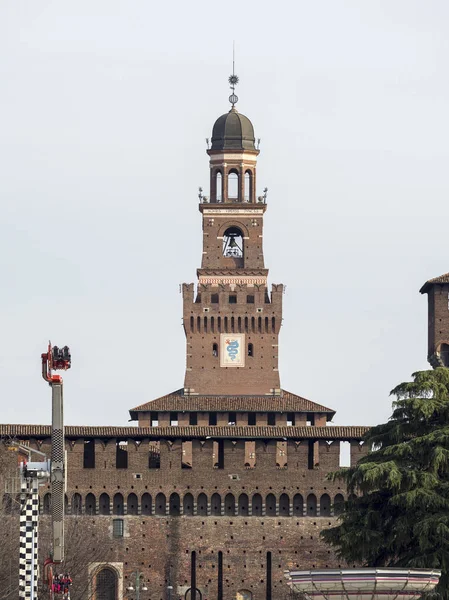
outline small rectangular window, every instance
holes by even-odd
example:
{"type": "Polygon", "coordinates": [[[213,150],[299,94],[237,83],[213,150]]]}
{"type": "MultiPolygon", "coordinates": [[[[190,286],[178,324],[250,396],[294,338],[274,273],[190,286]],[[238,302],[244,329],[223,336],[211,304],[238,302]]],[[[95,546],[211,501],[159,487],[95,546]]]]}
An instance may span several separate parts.
{"type": "Polygon", "coordinates": [[[95,468],[95,440],[84,440],[84,444],[83,467],[86,468],[95,468]]]}
{"type": "Polygon", "coordinates": [[[160,442],[156,441],[149,444],[148,465],[148,469],[160,469],[160,442]]]}
{"type": "Polygon", "coordinates": [[[189,425],[196,426],[197,426],[198,422],[198,417],[197,412],[191,412],[193,413],[189,413],[189,425]]]}
{"type": "Polygon", "coordinates": [[[128,469],[128,460],[127,441],[118,441],[116,444],[116,469],[128,469]]]}
{"type": "Polygon", "coordinates": [[[254,304],[255,300],[255,299],[254,295],[247,295],[247,303],[250,304],[254,304]]]}
{"type": "Polygon", "coordinates": [[[150,426],[152,427],[156,427],[159,425],[158,420],[158,413],[156,412],[151,412],[150,415],[150,426]]]}
{"type": "Polygon", "coordinates": [[[255,426],[256,424],[256,413],[248,413],[248,425],[251,426],[255,426]]]}
{"type": "Polygon", "coordinates": [[[315,415],[312,413],[307,413],[306,419],[306,425],[309,426],[314,426],[315,424],[315,415]]]}
{"type": "Polygon", "coordinates": [[[276,424],[276,414],[274,413],[268,413],[267,418],[267,422],[269,426],[275,426],[276,424]]]}
{"type": "Polygon", "coordinates": [[[229,303],[232,304],[236,304],[237,302],[237,296],[233,294],[229,295],[229,303]]]}
{"type": "Polygon", "coordinates": [[[170,412],[170,426],[178,426],[178,413],[176,412],[170,412]]]}
{"type": "Polygon", "coordinates": [[[237,420],[236,413],[234,412],[229,412],[228,415],[228,425],[236,425],[237,420]]]}
{"type": "Polygon", "coordinates": [[[122,519],[113,519],[112,527],[113,533],[113,537],[116,538],[122,538],[124,535],[124,520],[122,519]]]}
{"type": "Polygon", "coordinates": [[[295,414],[293,413],[287,413],[287,426],[295,426],[295,414]]]}
{"type": "Polygon", "coordinates": [[[217,294],[211,294],[211,303],[219,303],[219,295],[217,294]]]}
{"type": "Polygon", "coordinates": [[[209,425],[212,426],[216,426],[217,424],[217,413],[213,412],[210,412],[209,415],[209,425]]]}

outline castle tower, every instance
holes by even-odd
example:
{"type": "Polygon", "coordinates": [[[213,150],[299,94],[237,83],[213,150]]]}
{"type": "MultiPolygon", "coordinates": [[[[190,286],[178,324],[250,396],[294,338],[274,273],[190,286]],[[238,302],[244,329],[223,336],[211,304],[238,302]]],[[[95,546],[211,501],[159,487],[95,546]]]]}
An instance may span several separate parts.
{"type": "Polygon", "coordinates": [[[426,282],[419,291],[423,294],[428,293],[428,360],[433,368],[440,366],[449,367],[449,273],[446,274],[432,279],[426,282]]]}
{"type": "MultiPolygon", "coordinates": [[[[280,382],[278,368],[278,337],[282,319],[283,285],[273,285],[270,294],[267,284],[268,271],[265,267],[263,248],[263,221],[267,207],[265,194],[256,198],[256,173],[258,150],[255,145],[254,129],[250,120],[235,109],[237,98],[234,93],[230,98],[232,106],[229,112],[219,117],[213,127],[211,145],[207,152],[210,158],[210,198],[201,197],[199,208],[202,215],[203,247],[201,267],[197,271],[198,280],[196,292],[193,284],[183,284],[183,320],[186,337],[187,356],[184,395],[280,395],[280,382]]],[[[235,84],[237,77],[232,75],[229,82],[235,84]]]]}

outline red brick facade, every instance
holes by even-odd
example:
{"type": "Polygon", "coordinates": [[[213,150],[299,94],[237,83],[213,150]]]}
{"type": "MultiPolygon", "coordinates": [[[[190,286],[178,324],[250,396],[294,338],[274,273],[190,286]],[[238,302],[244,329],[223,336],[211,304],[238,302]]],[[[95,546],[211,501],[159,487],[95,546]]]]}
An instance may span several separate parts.
{"type": "MultiPolygon", "coordinates": [[[[141,571],[149,591],[141,593],[141,600],[190,598],[188,590],[194,584],[204,600],[276,600],[288,597],[284,569],[338,566],[338,560],[319,540],[319,530],[332,524],[347,491],[337,482],[328,481],[327,474],[340,466],[340,442],[350,442],[350,459],[354,465],[367,450],[360,443],[366,428],[327,426],[335,411],[281,389],[278,365],[279,334],[282,321],[283,284],[268,286],[263,251],[263,221],[267,207],[265,195],[256,199],[256,150],[251,122],[231,109],[232,123],[225,114],[215,123],[210,156],[211,182],[210,199],[202,198],[203,250],[197,285],[183,284],[183,319],[186,338],[186,375],[183,389],[129,410],[138,427],[66,427],[67,467],[66,517],[84,532],[90,546],[100,546],[100,556],[85,568],[92,599],[117,600],[137,597],[127,590],[135,570],[141,571]],[[115,582],[112,590],[100,588],[108,577],[115,582]],[[107,577],[101,577],[102,569],[109,569],[107,577]]],[[[50,455],[50,431],[47,426],[0,426],[1,436],[17,438],[50,455]]],[[[45,529],[51,501],[49,489],[41,488],[41,510],[45,529]]],[[[74,581],[73,600],[83,597],[80,582],[74,581]]]]}

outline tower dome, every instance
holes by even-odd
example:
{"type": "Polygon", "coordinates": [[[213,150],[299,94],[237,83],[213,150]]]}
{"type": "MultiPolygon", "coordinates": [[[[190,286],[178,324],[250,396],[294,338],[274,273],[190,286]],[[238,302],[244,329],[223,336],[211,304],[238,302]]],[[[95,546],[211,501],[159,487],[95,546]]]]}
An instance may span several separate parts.
{"type": "Polygon", "coordinates": [[[239,113],[233,106],[229,112],[219,117],[214,124],[212,134],[212,140],[211,150],[256,150],[255,145],[254,129],[250,120],[245,116],[239,113]]]}

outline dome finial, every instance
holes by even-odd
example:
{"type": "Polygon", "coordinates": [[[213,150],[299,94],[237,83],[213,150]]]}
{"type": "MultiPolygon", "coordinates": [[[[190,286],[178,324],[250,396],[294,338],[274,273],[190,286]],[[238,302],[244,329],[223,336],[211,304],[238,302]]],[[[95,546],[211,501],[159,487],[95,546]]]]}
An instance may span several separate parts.
{"type": "Polygon", "coordinates": [[[239,80],[238,76],[235,73],[235,42],[233,42],[233,69],[232,74],[228,79],[232,92],[233,93],[229,96],[229,100],[232,105],[233,109],[235,105],[238,101],[238,97],[235,93],[235,86],[238,84],[239,80]]]}

